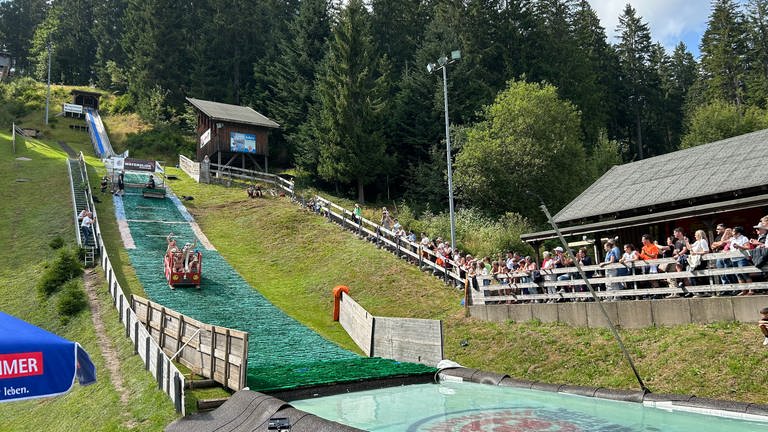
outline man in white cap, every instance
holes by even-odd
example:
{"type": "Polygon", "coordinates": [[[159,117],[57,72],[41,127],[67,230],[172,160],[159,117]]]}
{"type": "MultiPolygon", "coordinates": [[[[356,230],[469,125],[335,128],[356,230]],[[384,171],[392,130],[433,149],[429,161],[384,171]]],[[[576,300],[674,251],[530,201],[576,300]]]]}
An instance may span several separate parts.
{"type": "Polygon", "coordinates": [[[766,236],[768,233],[768,225],[764,225],[762,222],[757,225],[753,226],[757,232],[758,236],[756,239],[750,239],[749,243],[756,248],[763,248],[767,247],[766,244],[766,236]]]}

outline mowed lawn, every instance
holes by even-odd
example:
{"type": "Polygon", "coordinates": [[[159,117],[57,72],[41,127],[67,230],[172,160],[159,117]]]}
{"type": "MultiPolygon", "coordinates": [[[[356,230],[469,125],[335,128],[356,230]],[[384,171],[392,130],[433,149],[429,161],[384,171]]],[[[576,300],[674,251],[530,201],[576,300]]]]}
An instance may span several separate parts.
{"type": "MultiPolygon", "coordinates": [[[[68,432],[85,430],[100,431],[159,431],[176,417],[171,401],[162,393],[137,356],[133,355],[133,347],[120,324],[105,285],[100,287],[98,300],[105,315],[103,322],[107,336],[120,363],[119,367],[127,400],[122,403],[120,394],[113,385],[94,328],[90,311],[84,311],[65,324],[58,315],[56,308],[58,294],[46,299],[37,295],[36,284],[48,263],[56,254],[47,244],[55,237],[60,236],[70,245],[74,244],[75,232],[65,155],[55,141],[28,140],[13,152],[9,135],[4,131],[0,135],[0,310],[42,327],[63,337],[80,342],[90,354],[97,368],[97,384],[85,387],[75,386],[71,392],[61,397],[0,404],[0,431],[55,431],[68,432]],[[31,159],[26,162],[18,157],[31,159]]],[[[79,143],[69,144],[88,150],[82,134],[79,143]]]]}
{"type": "MultiPolygon", "coordinates": [[[[204,231],[220,252],[249,282],[285,312],[342,346],[355,349],[341,327],[332,321],[332,288],[337,285],[348,285],[353,298],[374,315],[440,319],[444,321],[445,357],[466,366],[508,374],[517,378],[557,383],[632,389],[640,388],[609,331],[601,329],[586,329],[557,324],[501,322],[491,323],[465,317],[461,304],[461,292],[331,223],[298,207],[287,198],[273,197],[249,200],[243,188],[196,184],[180,171],[171,169],[180,179],[169,182],[176,194],[192,196],[194,200],[185,203],[204,231]]],[[[764,386],[768,379],[768,350],[761,345],[762,337],[754,324],[719,323],[710,325],[693,325],[620,331],[625,343],[633,357],[646,386],[656,393],[681,393],[707,397],[768,403],[764,386]]]]}

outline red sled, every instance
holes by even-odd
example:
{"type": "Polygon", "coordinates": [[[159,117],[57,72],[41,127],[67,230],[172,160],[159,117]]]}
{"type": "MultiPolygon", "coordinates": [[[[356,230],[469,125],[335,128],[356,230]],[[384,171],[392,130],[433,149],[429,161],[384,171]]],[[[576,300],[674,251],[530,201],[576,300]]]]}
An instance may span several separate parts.
{"type": "Polygon", "coordinates": [[[200,288],[202,273],[202,254],[199,252],[190,253],[188,261],[185,264],[182,252],[168,252],[164,258],[165,277],[168,282],[169,287],[174,290],[176,286],[193,286],[200,288]],[[174,259],[178,260],[174,267],[174,259]]]}

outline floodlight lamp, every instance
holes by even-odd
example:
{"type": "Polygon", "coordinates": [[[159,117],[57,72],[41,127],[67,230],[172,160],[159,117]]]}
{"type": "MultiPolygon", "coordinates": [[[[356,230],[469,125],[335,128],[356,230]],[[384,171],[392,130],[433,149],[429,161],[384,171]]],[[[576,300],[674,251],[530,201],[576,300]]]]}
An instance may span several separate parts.
{"type": "Polygon", "coordinates": [[[438,60],[438,64],[441,66],[445,66],[448,60],[446,56],[442,55],[438,60]]]}
{"type": "Polygon", "coordinates": [[[436,66],[434,63],[430,63],[427,65],[427,69],[430,74],[435,70],[436,66]]]}
{"type": "Polygon", "coordinates": [[[461,51],[459,50],[455,50],[451,52],[451,60],[459,60],[461,57],[461,51]]]}

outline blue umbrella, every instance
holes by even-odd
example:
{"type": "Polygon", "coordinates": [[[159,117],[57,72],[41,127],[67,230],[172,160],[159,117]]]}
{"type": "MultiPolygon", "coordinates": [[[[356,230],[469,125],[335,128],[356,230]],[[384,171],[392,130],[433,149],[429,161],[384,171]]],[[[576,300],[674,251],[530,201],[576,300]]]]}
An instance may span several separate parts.
{"type": "Polygon", "coordinates": [[[72,388],[76,377],[81,385],[93,384],[96,380],[95,367],[85,350],[77,343],[68,340],[0,311],[0,402],[55,396],[68,392],[72,388]]]}

